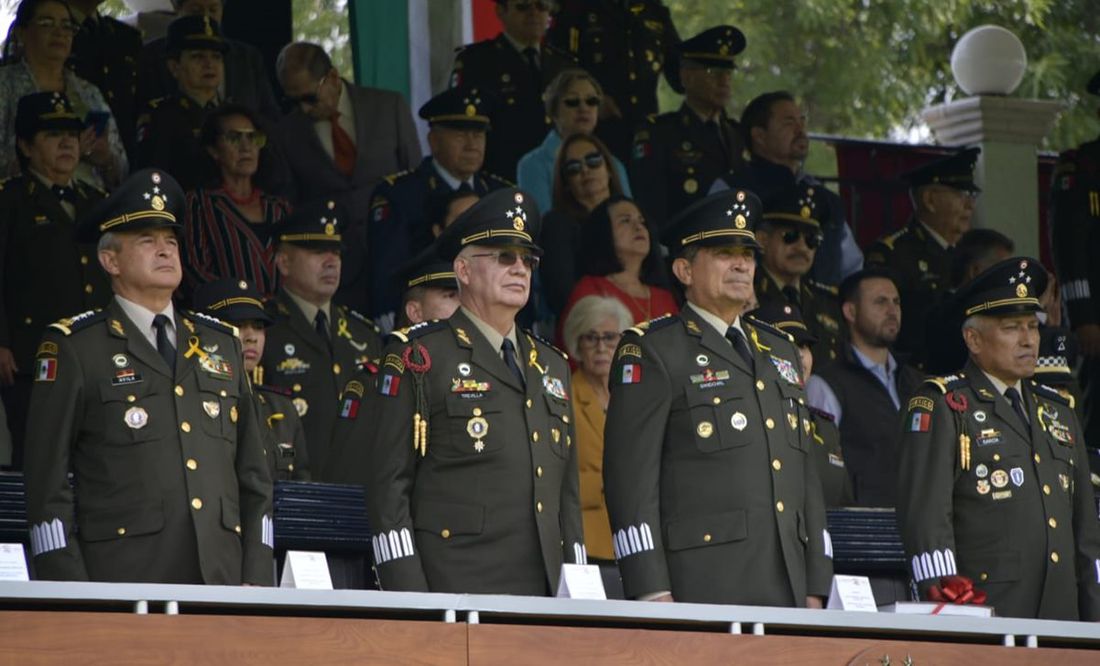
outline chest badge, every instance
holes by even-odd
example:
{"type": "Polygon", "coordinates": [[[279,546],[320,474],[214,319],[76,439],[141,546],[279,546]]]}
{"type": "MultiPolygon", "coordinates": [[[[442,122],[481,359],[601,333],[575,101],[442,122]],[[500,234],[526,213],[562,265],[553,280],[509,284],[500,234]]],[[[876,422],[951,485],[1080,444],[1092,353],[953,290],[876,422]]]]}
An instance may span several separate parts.
{"type": "Polygon", "coordinates": [[[124,419],[127,425],[133,429],[141,429],[148,423],[148,414],[144,408],[135,406],[130,408],[125,412],[124,419]]]}
{"type": "Polygon", "coordinates": [[[484,417],[476,416],[468,420],[466,428],[468,434],[475,440],[473,446],[475,451],[480,453],[484,450],[485,446],[483,439],[487,434],[489,429],[488,421],[484,417]]]}
{"type": "Polygon", "coordinates": [[[736,430],[740,432],[746,428],[748,423],[747,418],[742,412],[735,412],[731,417],[731,426],[736,430]]]}
{"type": "Polygon", "coordinates": [[[220,403],[215,400],[213,401],[203,401],[203,409],[210,418],[215,419],[220,415],[220,403]]]}

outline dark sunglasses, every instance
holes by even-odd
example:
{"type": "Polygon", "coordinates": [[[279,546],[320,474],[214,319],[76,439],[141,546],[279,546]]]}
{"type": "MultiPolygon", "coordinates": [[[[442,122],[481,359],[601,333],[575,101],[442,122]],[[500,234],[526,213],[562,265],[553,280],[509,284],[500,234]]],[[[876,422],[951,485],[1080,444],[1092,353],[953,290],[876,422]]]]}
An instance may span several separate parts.
{"type": "Polygon", "coordinates": [[[526,12],[534,9],[538,11],[545,12],[550,11],[551,7],[550,3],[538,0],[533,1],[526,1],[516,2],[513,6],[514,9],[520,12],[526,12]]]}
{"type": "Polygon", "coordinates": [[[562,102],[566,107],[575,109],[579,107],[583,101],[584,105],[590,107],[599,107],[601,103],[601,99],[597,96],[591,96],[583,99],[579,98],[575,98],[563,99],[562,102]]]}
{"type": "Polygon", "coordinates": [[[604,158],[600,152],[594,151],[584,156],[583,160],[579,159],[572,159],[568,160],[563,163],[563,171],[566,176],[574,176],[580,174],[583,168],[594,169],[598,169],[604,165],[604,158]]]}
{"type": "Polygon", "coordinates": [[[515,264],[517,260],[521,260],[526,267],[531,270],[537,269],[540,263],[540,257],[530,253],[520,253],[510,250],[499,250],[497,251],[468,255],[472,257],[494,257],[499,265],[509,267],[515,264]]]}
{"type": "Polygon", "coordinates": [[[812,250],[818,248],[823,240],[823,235],[819,232],[805,231],[794,229],[786,230],[782,235],[782,240],[787,245],[792,245],[796,243],[801,236],[807,247],[812,250]]]}

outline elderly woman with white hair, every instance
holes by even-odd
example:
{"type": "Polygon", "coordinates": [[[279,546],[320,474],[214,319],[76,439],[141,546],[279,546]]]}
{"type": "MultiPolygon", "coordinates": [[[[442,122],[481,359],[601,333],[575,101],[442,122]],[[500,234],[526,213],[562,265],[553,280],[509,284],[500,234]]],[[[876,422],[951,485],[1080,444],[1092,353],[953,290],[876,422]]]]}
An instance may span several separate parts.
{"type": "Polygon", "coordinates": [[[623,598],[623,590],[612,547],[610,527],[603,487],[604,426],[609,397],[609,376],[614,353],[624,329],[632,325],[632,318],[626,307],[617,299],[603,296],[588,296],[578,300],[563,324],[563,336],[567,350],[577,365],[572,377],[572,387],[578,451],[578,461],[581,501],[585,540],[590,563],[599,564],[608,598],[623,598]]]}

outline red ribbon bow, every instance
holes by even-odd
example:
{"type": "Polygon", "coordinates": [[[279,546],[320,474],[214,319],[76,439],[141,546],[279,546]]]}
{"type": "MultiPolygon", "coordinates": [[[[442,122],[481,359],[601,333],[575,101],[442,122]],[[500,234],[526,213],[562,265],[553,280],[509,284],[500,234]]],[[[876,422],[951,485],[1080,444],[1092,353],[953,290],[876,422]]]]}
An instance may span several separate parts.
{"type": "Polygon", "coordinates": [[[953,391],[946,395],[945,399],[949,408],[956,412],[965,413],[968,407],[968,400],[966,395],[953,391]]]}
{"type": "Polygon", "coordinates": [[[963,605],[968,604],[981,605],[985,603],[987,596],[985,592],[975,588],[973,582],[965,576],[948,576],[940,578],[939,585],[932,586],[927,594],[930,600],[940,602],[939,606],[931,614],[937,614],[948,603],[963,605]]]}

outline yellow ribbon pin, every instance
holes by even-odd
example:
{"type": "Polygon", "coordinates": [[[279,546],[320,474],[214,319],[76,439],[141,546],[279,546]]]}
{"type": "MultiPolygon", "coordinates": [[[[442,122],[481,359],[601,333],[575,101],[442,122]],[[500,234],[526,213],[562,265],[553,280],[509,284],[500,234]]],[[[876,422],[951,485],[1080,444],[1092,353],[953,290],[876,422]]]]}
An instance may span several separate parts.
{"type": "Polygon", "coordinates": [[[196,336],[191,336],[188,341],[188,350],[185,352],[184,357],[189,358],[193,355],[198,355],[199,358],[204,360],[207,358],[207,354],[200,348],[200,339],[196,336]]]}

